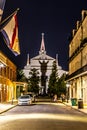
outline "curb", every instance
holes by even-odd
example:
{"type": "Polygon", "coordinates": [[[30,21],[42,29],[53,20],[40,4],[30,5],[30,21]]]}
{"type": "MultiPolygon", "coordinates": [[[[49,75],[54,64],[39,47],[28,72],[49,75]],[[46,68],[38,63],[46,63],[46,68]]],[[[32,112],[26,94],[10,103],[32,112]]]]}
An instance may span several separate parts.
{"type": "Polygon", "coordinates": [[[75,108],[63,102],[64,105],[71,107],[71,108],[84,114],[87,114],[87,113],[84,112],[77,108],[75,108]]]}
{"type": "Polygon", "coordinates": [[[9,110],[17,106],[17,104],[1,112],[0,113],[1,114],[8,111],[9,110]]]}

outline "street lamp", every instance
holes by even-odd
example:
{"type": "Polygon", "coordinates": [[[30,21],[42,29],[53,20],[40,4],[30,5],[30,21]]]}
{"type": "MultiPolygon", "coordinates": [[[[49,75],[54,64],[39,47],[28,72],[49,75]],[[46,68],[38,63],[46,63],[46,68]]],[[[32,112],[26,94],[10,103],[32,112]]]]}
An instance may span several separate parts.
{"type": "Polygon", "coordinates": [[[67,99],[67,103],[68,103],[69,97],[69,91],[70,83],[68,81],[66,84],[66,89],[67,87],[66,91],[67,91],[66,95],[67,99]]]}
{"type": "MultiPolygon", "coordinates": [[[[2,73],[1,69],[5,67],[5,64],[4,63],[0,61],[0,79],[2,75],[2,73]]],[[[0,92],[1,98],[0,96],[1,100],[1,103],[3,99],[2,98],[2,93],[3,89],[2,91],[2,85],[4,84],[0,83],[0,92]]]]}
{"type": "Polygon", "coordinates": [[[0,84],[0,91],[1,95],[0,93],[1,97],[0,96],[1,99],[1,103],[2,101],[2,84],[0,84]]]}

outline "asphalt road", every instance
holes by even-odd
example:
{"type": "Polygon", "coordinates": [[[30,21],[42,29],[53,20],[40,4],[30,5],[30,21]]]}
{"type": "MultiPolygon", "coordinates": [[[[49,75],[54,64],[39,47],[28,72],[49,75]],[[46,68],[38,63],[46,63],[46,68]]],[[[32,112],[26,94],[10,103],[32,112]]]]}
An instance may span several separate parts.
{"type": "Polygon", "coordinates": [[[74,130],[80,129],[78,130],[86,130],[87,128],[87,115],[84,114],[76,110],[72,109],[72,108],[59,103],[36,103],[38,104],[33,104],[29,106],[17,106],[14,108],[0,115],[0,130],[74,130]]]}

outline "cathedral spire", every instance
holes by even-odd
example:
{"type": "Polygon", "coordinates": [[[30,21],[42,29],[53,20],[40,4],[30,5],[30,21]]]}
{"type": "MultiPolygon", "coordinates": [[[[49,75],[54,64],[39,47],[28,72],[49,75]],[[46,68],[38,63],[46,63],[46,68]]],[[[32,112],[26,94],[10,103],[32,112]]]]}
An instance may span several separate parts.
{"type": "Polygon", "coordinates": [[[57,67],[59,65],[58,62],[58,54],[56,54],[56,61],[57,67]]]}
{"type": "Polygon", "coordinates": [[[27,55],[27,67],[29,64],[29,52],[27,55]]]}
{"type": "Polygon", "coordinates": [[[44,37],[44,33],[42,33],[42,37],[40,50],[39,53],[42,54],[42,53],[46,53],[45,48],[44,37]]]}

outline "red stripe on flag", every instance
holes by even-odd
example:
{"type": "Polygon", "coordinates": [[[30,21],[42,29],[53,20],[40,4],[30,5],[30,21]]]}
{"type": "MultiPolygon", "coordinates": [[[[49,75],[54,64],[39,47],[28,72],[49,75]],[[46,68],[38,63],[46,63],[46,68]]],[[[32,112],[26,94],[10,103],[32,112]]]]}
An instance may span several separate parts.
{"type": "Polygon", "coordinates": [[[13,47],[16,35],[16,30],[18,26],[17,25],[17,18],[15,14],[14,16],[15,22],[15,26],[13,31],[12,42],[10,44],[11,49],[13,47]]]}

